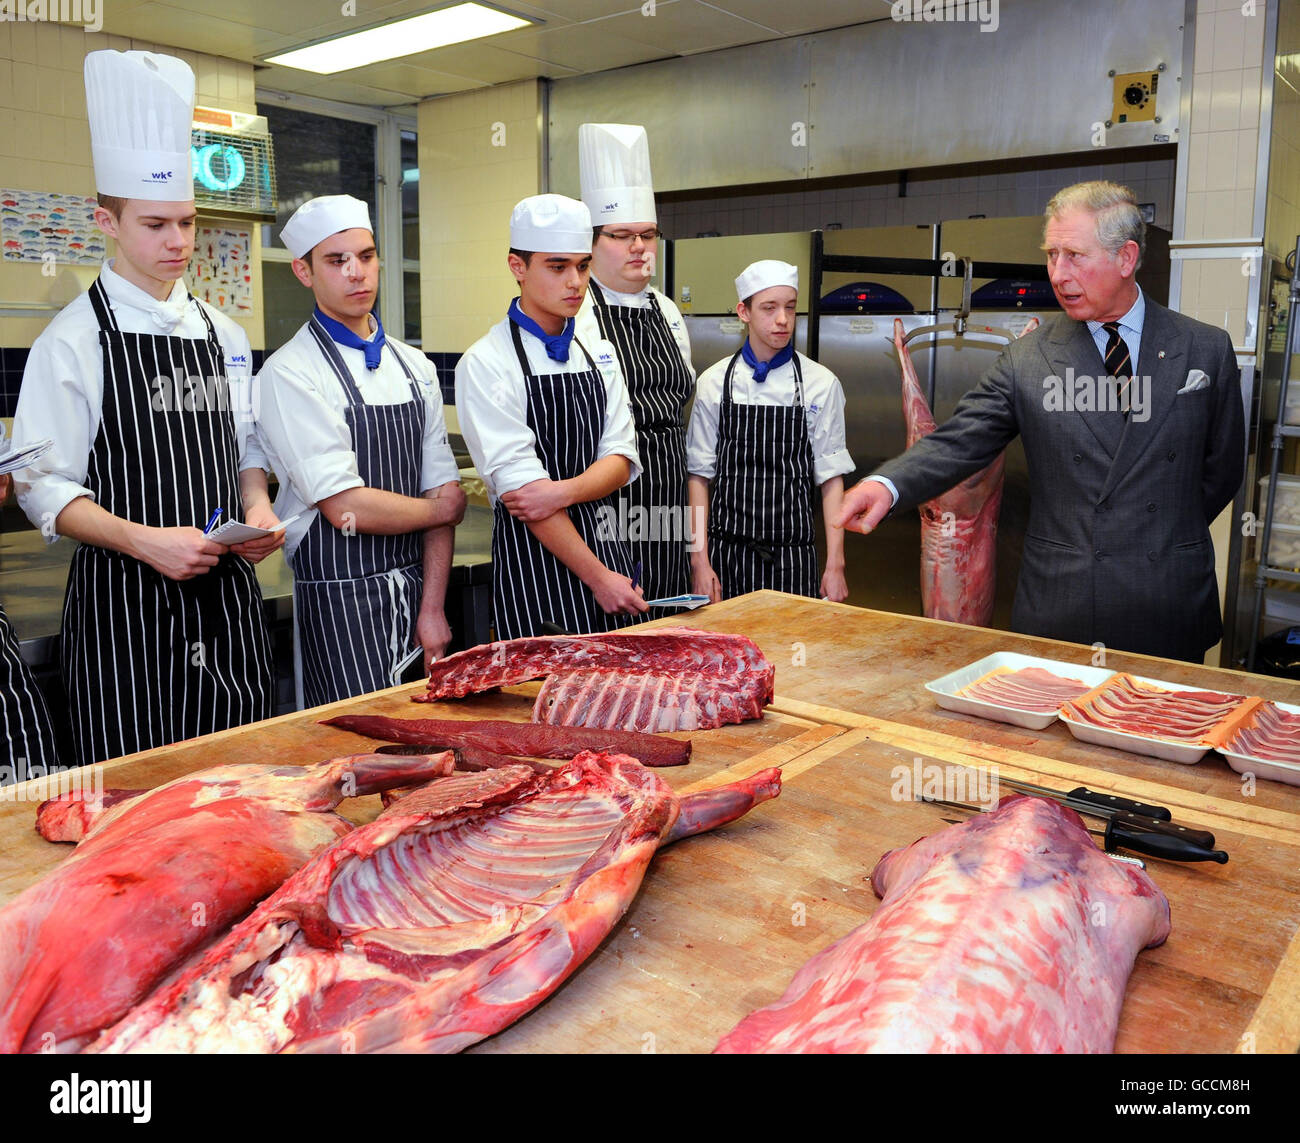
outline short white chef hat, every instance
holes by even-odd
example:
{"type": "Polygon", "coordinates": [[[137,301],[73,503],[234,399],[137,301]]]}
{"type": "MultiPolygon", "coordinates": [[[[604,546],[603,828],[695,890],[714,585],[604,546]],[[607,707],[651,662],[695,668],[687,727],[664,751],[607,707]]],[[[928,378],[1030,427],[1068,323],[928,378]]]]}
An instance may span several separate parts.
{"type": "Polygon", "coordinates": [[[759,260],[750,265],[734,280],[739,301],[744,302],[759,291],[775,286],[789,286],[798,292],[798,270],[796,266],[777,260],[759,260]]]}
{"type": "Polygon", "coordinates": [[[645,128],[639,125],[584,123],[579,127],[579,152],[581,195],[591,214],[593,225],[620,223],[657,222],[651,173],[648,137],[645,128]]]}
{"type": "Polygon", "coordinates": [[[530,252],[590,254],[592,241],[591,213],[583,202],[555,194],[543,194],[524,199],[514,207],[510,221],[510,245],[512,249],[530,252]]]}
{"type": "Polygon", "coordinates": [[[301,259],[321,241],[340,231],[358,228],[373,231],[367,203],[348,195],[331,195],[312,198],[300,206],[281,229],[280,240],[295,258],[301,259]]]}
{"type": "Polygon", "coordinates": [[[194,199],[192,171],[191,140],[196,81],[189,65],[177,58],[152,52],[100,50],[85,55],[84,76],[96,187],[103,195],[166,202],[184,202],[194,199]]]}

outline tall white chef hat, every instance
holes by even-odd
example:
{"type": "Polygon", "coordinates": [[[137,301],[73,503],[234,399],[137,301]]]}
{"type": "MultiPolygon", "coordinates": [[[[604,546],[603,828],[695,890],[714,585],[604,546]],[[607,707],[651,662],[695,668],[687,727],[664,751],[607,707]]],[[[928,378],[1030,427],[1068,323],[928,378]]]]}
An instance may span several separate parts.
{"type": "Polygon", "coordinates": [[[517,204],[510,219],[510,245],[512,249],[531,252],[590,254],[592,241],[591,213],[583,202],[555,194],[543,194],[524,199],[517,204]]]}
{"type": "Polygon", "coordinates": [[[301,259],[321,241],[340,231],[358,228],[373,231],[367,203],[348,195],[317,196],[302,204],[284,225],[279,239],[295,258],[301,259]]]}
{"type": "Polygon", "coordinates": [[[102,50],[89,53],[84,60],[84,75],[96,186],[100,194],[153,201],[182,202],[194,199],[192,171],[191,140],[196,78],[186,62],[171,56],[147,52],[102,50]]]}
{"type": "Polygon", "coordinates": [[[594,224],[657,222],[647,132],[641,125],[586,123],[579,127],[579,154],[581,194],[591,213],[594,224]]]}
{"type": "Polygon", "coordinates": [[[775,286],[789,286],[798,292],[798,270],[796,266],[777,260],[759,260],[750,265],[734,280],[739,301],[744,302],[759,291],[775,286]]]}

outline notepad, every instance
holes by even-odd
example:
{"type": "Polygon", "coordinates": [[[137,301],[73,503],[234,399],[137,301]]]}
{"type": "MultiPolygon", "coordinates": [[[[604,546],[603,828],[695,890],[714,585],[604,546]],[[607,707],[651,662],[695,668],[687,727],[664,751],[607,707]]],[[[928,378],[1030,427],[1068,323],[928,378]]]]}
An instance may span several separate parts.
{"type": "Polygon", "coordinates": [[[672,597],[668,597],[647,601],[648,606],[692,610],[709,603],[709,596],[697,594],[687,594],[672,597]]]}
{"type": "Polygon", "coordinates": [[[53,445],[53,439],[44,439],[22,448],[0,453],[0,475],[4,475],[25,467],[46,453],[53,445]]]}
{"type": "Polygon", "coordinates": [[[300,517],[302,513],[298,513],[286,520],[282,521],[273,529],[265,529],[234,521],[229,521],[207,533],[206,538],[223,545],[234,545],[270,536],[284,529],[300,517]]]}

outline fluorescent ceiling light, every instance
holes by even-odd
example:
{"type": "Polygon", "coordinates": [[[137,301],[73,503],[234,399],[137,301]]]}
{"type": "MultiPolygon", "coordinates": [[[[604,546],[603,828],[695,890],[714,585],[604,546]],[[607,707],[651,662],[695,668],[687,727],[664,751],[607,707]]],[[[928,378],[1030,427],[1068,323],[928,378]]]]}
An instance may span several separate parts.
{"type": "Polygon", "coordinates": [[[378,62],[418,53],[527,26],[534,22],[473,2],[458,4],[267,58],[266,62],[324,74],[332,74],[378,62]]]}

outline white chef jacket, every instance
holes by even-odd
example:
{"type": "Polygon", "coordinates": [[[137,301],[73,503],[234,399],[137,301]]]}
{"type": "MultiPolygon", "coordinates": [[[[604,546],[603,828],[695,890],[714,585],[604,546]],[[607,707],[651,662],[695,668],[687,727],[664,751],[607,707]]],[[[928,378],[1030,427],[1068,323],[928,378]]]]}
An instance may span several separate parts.
{"type": "MultiPolygon", "coordinates": [[[[500,495],[549,476],[538,455],[535,436],[527,423],[527,392],[506,317],[462,355],[456,369],[456,408],[463,437],[493,503],[500,495]]],[[[584,372],[590,367],[578,343],[580,339],[606,381],[606,415],[596,460],[612,455],[626,456],[632,467],[629,483],[640,475],[641,470],[628,392],[612,346],[608,341],[574,337],[567,363],[551,360],[541,339],[521,328],[522,343],[531,373],[538,375],[584,372]]]]}
{"type": "Polygon", "coordinates": [[[649,287],[637,293],[621,293],[606,287],[593,276],[590,280],[590,286],[576,317],[576,336],[589,346],[601,337],[590,291],[599,289],[605,301],[612,306],[624,306],[630,308],[650,308],[650,295],[654,294],[691,377],[696,378],[692,362],[688,330],[678,308],[669,297],[653,287],[649,287]]]}
{"type": "MultiPolygon", "coordinates": [[[[53,439],[55,445],[33,464],[14,473],[17,498],[26,516],[52,542],[59,538],[49,525],[68,504],[80,496],[93,496],[86,484],[90,452],[101,425],[103,401],[103,357],[99,339],[99,324],[87,294],[83,293],[57,314],[31,347],[19,396],[13,430],[14,444],[20,445],[45,438],[53,439]]],[[[113,258],[106,261],[99,274],[121,332],[206,339],[208,329],[197,307],[203,306],[212,322],[222,351],[234,418],[240,470],[267,467],[267,460],[252,428],[252,359],[248,336],[232,319],[197,299],[190,299],[183,281],[175,281],[170,297],[160,302],[113,271],[113,258]]]]}
{"type": "MultiPolygon", "coordinates": [[[[808,437],[812,451],[814,478],[818,486],[835,476],[852,472],[855,466],[845,444],[844,395],[838,378],[822,365],[799,353],[808,437]]],[[[716,472],[719,409],[727,367],[732,359],[729,355],[700,374],[687,434],[687,469],[690,474],[712,479],[716,472]]],[[[755,383],[751,369],[742,358],[738,359],[732,377],[732,399],[735,403],[792,406],[796,398],[794,360],[769,372],[763,384],[755,383]]]]}
{"type": "MultiPolygon", "coordinates": [[[[281,484],[274,511],[282,521],[302,512],[300,518],[286,528],[286,557],[291,556],[319,513],[314,505],[338,492],[364,486],[345,415],[349,399],[306,322],[287,343],[266,359],[255,381],[259,408],[257,424],[258,437],[281,484]]],[[[401,404],[411,400],[410,381],[393,353],[399,352],[416,377],[426,407],[419,488],[421,493],[459,479],[458,469],[449,444],[440,389],[433,364],[420,351],[388,337],[377,370],[365,367],[364,350],[333,343],[367,405],[401,404]]],[[[371,316],[371,340],[378,329],[371,316]]]]}

